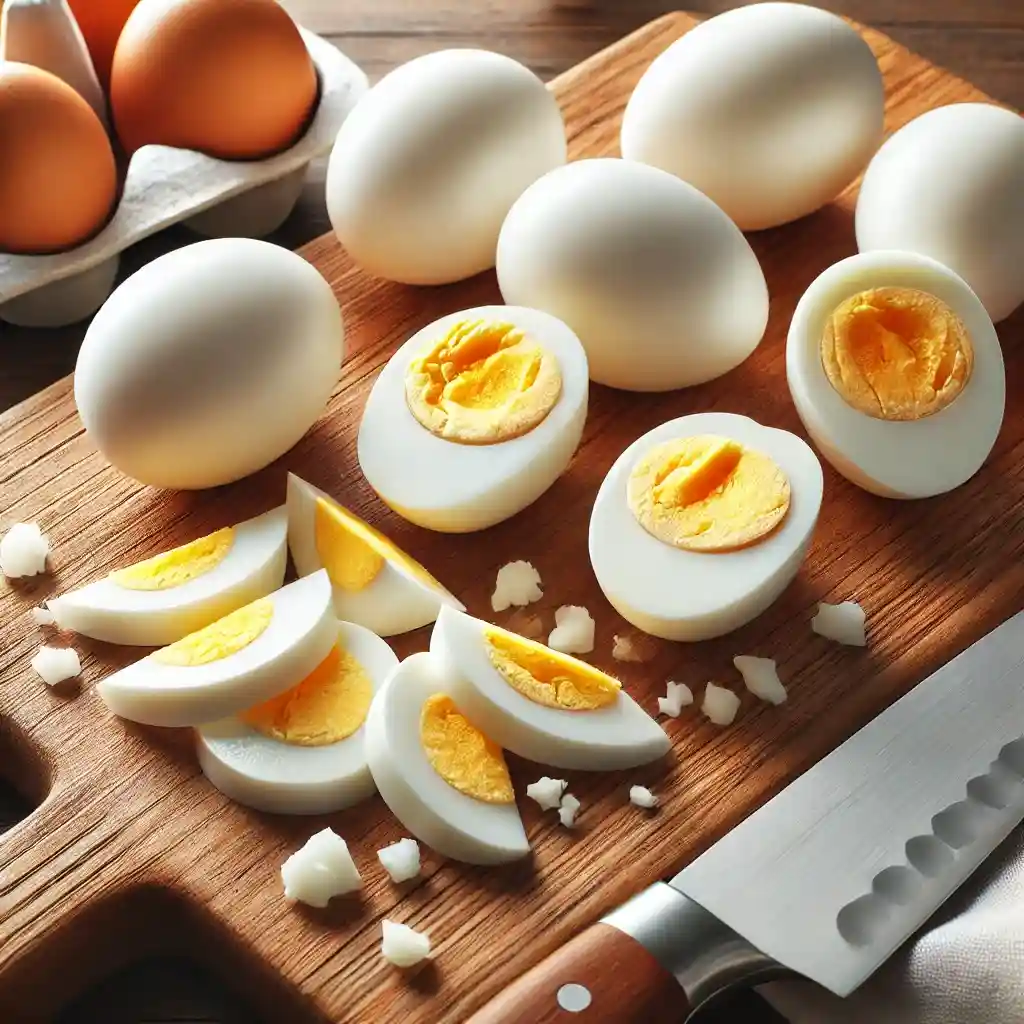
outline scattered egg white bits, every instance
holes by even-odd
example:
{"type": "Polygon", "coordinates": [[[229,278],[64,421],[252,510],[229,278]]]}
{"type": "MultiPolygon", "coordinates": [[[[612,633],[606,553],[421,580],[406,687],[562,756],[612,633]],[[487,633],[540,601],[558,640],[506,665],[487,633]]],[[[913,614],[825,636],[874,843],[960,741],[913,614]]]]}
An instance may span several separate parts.
{"type": "Polygon", "coordinates": [[[421,565],[367,523],[343,507],[327,494],[293,474],[289,474],[287,495],[289,543],[294,563],[301,577],[326,568],[333,587],[334,608],[339,619],[362,625],[383,637],[400,634],[434,622],[441,605],[449,604],[460,609],[465,607],[421,565]]]}
{"type": "Polygon", "coordinates": [[[740,705],[740,698],[731,690],[709,681],[706,686],[701,710],[712,723],[719,726],[726,726],[733,723],[740,705]]]}
{"type": "Polygon", "coordinates": [[[81,673],[81,665],[79,657],[75,650],[68,648],[58,648],[42,645],[31,661],[31,667],[48,686],[55,686],[77,676],[81,673]]]}
{"type": "Polygon", "coordinates": [[[656,795],[651,792],[648,788],[637,785],[630,787],[629,796],[629,800],[634,805],[646,809],[652,809],[658,806],[659,801],[656,795]]]}
{"type": "Polygon", "coordinates": [[[421,869],[420,849],[418,843],[414,839],[404,838],[377,851],[379,861],[395,884],[400,884],[419,876],[421,869]]]}
{"type": "Polygon", "coordinates": [[[283,506],[231,527],[225,528],[112,573],[102,579],[47,602],[58,626],[98,640],[123,645],[166,646],[208,625],[227,614],[279,589],[284,579],[287,558],[285,510],[283,506]]]}
{"type": "Polygon", "coordinates": [[[890,251],[875,251],[846,258],[820,274],[800,299],[790,325],[785,356],[789,386],[798,413],[814,443],[835,469],[859,487],[884,497],[914,499],[940,494],[962,485],[980,469],[994,445],[1004,417],[1005,373],[1001,349],[993,324],[976,294],[952,271],[926,256],[890,251]]]}
{"type": "Polygon", "coordinates": [[[513,606],[524,607],[541,599],[543,594],[540,574],[529,561],[518,560],[503,565],[498,571],[491,599],[492,610],[496,612],[504,611],[513,606]]]}
{"type": "Polygon", "coordinates": [[[449,684],[431,655],[422,652],[406,659],[395,669],[372,704],[366,726],[365,749],[373,777],[383,800],[407,830],[442,855],[473,864],[496,864],[524,857],[529,850],[502,750],[469,720],[452,698],[449,684]]]}
{"type": "Polygon", "coordinates": [[[839,604],[819,603],[817,612],[811,621],[812,630],[819,635],[846,645],[857,646],[866,646],[865,612],[857,602],[847,601],[839,604]]]}
{"type": "Polygon", "coordinates": [[[332,898],[358,890],[363,882],[345,841],[328,827],[311,837],[299,850],[289,856],[281,866],[281,875],[286,899],[301,902],[317,908],[325,908],[332,898]]]}
{"type": "Polygon", "coordinates": [[[331,586],[326,570],[291,584],[248,605],[107,677],[98,684],[96,691],[115,715],[144,724],[173,727],[206,724],[233,714],[295,686],[325,659],[338,638],[338,626],[331,603],[331,586]]]}
{"type": "Polygon", "coordinates": [[[604,770],[631,767],[653,761],[665,754],[670,743],[662,728],[623,691],[620,682],[588,664],[533,641],[451,609],[443,609],[432,631],[430,647],[456,703],[490,738],[508,750],[539,763],[567,769],[604,770]]]}
{"type": "Polygon", "coordinates": [[[733,657],[734,665],[743,678],[746,688],[757,697],[775,706],[787,701],[787,692],[778,675],[776,663],[774,660],[755,656],[742,655],[733,657]]]}
{"type": "Polygon", "coordinates": [[[322,814],[341,810],[374,794],[375,788],[364,751],[364,725],[373,697],[399,661],[385,641],[366,628],[350,623],[340,623],[336,643],[321,663],[292,688],[238,714],[196,729],[197,756],[202,770],[213,785],[232,800],[261,811],[283,814],[322,814]]]}
{"type": "Polygon", "coordinates": [[[627,635],[614,634],[613,639],[612,656],[614,660],[626,663],[643,663],[651,658],[654,652],[646,645],[639,642],[634,638],[627,635]]]}
{"type": "Polygon", "coordinates": [[[568,785],[566,780],[552,778],[545,776],[527,786],[526,795],[537,803],[542,810],[553,810],[559,807],[568,785]]]}
{"type": "Polygon", "coordinates": [[[566,793],[561,800],[558,811],[560,821],[563,826],[570,829],[574,827],[577,815],[581,806],[580,801],[572,794],[566,793]]]}
{"type": "Polygon", "coordinates": [[[586,416],[589,390],[587,358],[576,335],[564,324],[544,312],[512,306],[484,306],[453,313],[423,328],[399,349],[376,379],[364,411],[358,435],[358,457],[363,473],[378,495],[398,514],[424,528],[457,533],[484,529],[517,514],[548,490],[568,466],[579,444],[586,416]]]}
{"type": "Polygon", "coordinates": [[[823,476],[819,461],[806,443],[794,435],[734,414],[709,413],[687,416],[664,423],[631,444],[610,469],[598,493],[590,520],[589,553],[599,585],[614,608],[638,629],[672,641],[698,641],[728,633],[759,615],[778,597],[795,576],[807,552],[822,502],[823,476]]]}
{"type": "Polygon", "coordinates": [[[48,540],[36,523],[14,523],[0,540],[0,570],[7,578],[20,578],[37,575],[46,572],[49,549],[48,540]]]}
{"type": "Polygon", "coordinates": [[[384,958],[399,968],[409,968],[429,957],[431,952],[431,943],[427,934],[419,932],[403,924],[384,919],[382,923],[382,938],[381,953],[384,958]]]}
{"type": "Polygon", "coordinates": [[[31,615],[34,622],[41,627],[55,625],[55,618],[51,610],[48,607],[42,606],[31,609],[31,615]]]}
{"type": "Polygon", "coordinates": [[[690,687],[683,683],[668,681],[666,697],[658,697],[658,705],[659,713],[675,718],[680,715],[683,707],[693,704],[694,697],[690,687]]]}
{"type": "Polygon", "coordinates": [[[595,623],[588,610],[584,606],[560,606],[555,613],[556,626],[549,635],[548,646],[554,650],[568,654],[586,654],[594,651],[595,631],[595,623]]]}

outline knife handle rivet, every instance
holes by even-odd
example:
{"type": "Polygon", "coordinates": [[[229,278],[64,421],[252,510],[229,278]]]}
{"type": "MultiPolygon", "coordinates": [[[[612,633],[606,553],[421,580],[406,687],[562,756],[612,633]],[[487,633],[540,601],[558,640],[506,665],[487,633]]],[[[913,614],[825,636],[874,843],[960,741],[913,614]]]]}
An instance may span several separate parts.
{"type": "Polygon", "coordinates": [[[558,990],[556,996],[559,1007],[563,1010],[570,1013],[578,1013],[584,1011],[590,1006],[592,999],[591,991],[581,984],[569,983],[561,986],[558,990]]]}

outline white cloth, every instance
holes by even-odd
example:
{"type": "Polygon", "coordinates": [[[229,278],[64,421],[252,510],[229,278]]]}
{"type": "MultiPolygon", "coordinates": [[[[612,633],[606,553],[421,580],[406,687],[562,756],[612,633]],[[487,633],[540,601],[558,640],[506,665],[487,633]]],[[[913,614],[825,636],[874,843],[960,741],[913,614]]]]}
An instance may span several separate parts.
{"type": "Polygon", "coordinates": [[[1020,827],[1006,840],[934,917],[925,930],[914,938],[847,999],[841,999],[812,983],[799,981],[771,983],[758,990],[792,1024],[1022,1024],[1024,1020],[1024,827],[1020,827]]]}

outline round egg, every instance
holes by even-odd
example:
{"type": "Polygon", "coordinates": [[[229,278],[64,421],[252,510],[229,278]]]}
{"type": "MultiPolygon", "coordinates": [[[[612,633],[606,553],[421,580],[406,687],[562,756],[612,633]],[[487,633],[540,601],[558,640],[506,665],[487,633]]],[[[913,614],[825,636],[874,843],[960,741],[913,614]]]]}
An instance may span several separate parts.
{"type": "Polygon", "coordinates": [[[287,562],[287,516],[284,506],[236,525],[215,532],[112,573],[102,579],[46,602],[58,627],[109,643],[163,647],[282,587],[287,562]]]}
{"type": "Polygon", "coordinates": [[[216,239],[195,243],[157,258],[123,282],[100,309],[88,329],[75,366],[75,397],[81,418],[92,441],[115,467],[142,483],[166,488],[199,489],[229,483],[263,468],[294,446],[321,414],[339,377],[344,350],[344,329],[339,304],[326,280],[299,255],[269,243],[246,239],[216,239]]]}
{"type": "Polygon", "coordinates": [[[956,272],[978,295],[994,323],[1006,318],[1024,301],[1024,119],[1018,113],[986,103],[957,103],[928,111],[908,123],[885,142],[870,163],[861,186],[856,207],[856,233],[859,251],[891,250],[910,251],[932,257],[956,272]]]}
{"type": "Polygon", "coordinates": [[[196,729],[196,747],[200,766],[211,783],[230,799],[260,811],[283,814],[323,814],[338,811],[371,796],[375,789],[364,749],[364,724],[374,696],[399,662],[389,646],[370,630],[344,621],[339,626],[336,643],[323,661],[295,687],[239,714],[196,729]]]}
{"type": "Polygon", "coordinates": [[[540,176],[567,160],[565,127],[556,100],[532,71],[510,58],[480,49],[442,50],[414,59],[386,75],[361,99],[340,130],[329,163],[326,192],[328,212],[338,238],[357,265],[375,276],[410,284],[433,285],[464,279],[494,266],[498,234],[504,217],[518,196],[540,176]]]}
{"type": "Polygon", "coordinates": [[[514,205],[500,232],[497,260],[498,283],[505,301],[546,311],[564,321],[579,336],[587,355],[592,380],[612,387],[640,391],[662,391],[702,383],[730,371],[750,355],[764,336],[770,302],[765,279],[755,254],[739,230],[714,203],[691,186],[659,169],[616,159],[580,160],[550,173],[530,187],[514,205]]]}
{"type": "Polygon", "coordinates": [[[485,306],[453,313],[422,329],[397,351],[376,380],[364,410],[358,437],[358,459],[365,477],[377,493],[396,513],[425,528],[454,533],[484,529],[516,514],[541,496],[567,468],[579,443],[586,418],[589,391],[587,359],[579,340],[567,326],[546,313],[519,307],[485,306]]]}
{"type": "Polygon", "coordinates": [[[329,495],[293,474],[289,474],[287,498],[289,543],[297,572],[304,577],[325,567],[332,582],[334,606],[338,618],[364,626],[382,637],[403,633],[434,622],[442,605],[464,608],[426,569],[372,527],[336,502],[329,495]]]}
{"type": "Polygon", "coordinates": [[[955,272],[927,257],[910,253],[876,251],[847,258],[824,271],[809,287],[797,305],[788,334],[786,360],[790,391],[805,428],[823,455],[842,474],[862,488],[885,497],[911,499],[937,495],[963,484],[981,468],[999,435],[1005,404],[1005,373],[1001,350],[993,324],[977,296],[955,272]]]}
{"type": "Polygon", "coordinates": [[[373,701],[365,727],[365,751],[375,784],[386,804],[409,832],[444,856],[474,864],[498,864],[528,855],[529,847],[515,801],[515,795],[502,750],[463,714],[448,692],[447,683],[429,654],[421,653],[407,658],[395,669],[373,701]]]}
{"type": "Polygon", "coordinates": [[[589,550],[594,573],[606,598],[623,617],[645,633],[675,641],[700,641],[732,632],[766,610],[794,578],[809,548],[822,501],[823,475],[817,458],[805,442],[788,432],[760,425],[747,417],[722,412],[686,416],[664,423],[632,443],[615,462],[599,489],[590,521],[589,550]]]}
{"type": "Polygon", "coordinates": [[[191,726],[212,722],[269,699],[298,684],[325,659],[338,639],[338,624],[332,608],[330,582],[325,571],[296,581],[231,613],[105,678],[97,685],[97,693],[116,716],[145,724],[170,727],[191,726]]]}
{"type": "Polygon", "coordinates": [[[430,648],[454,702],[496,743],[525,758],[558,768],[603,771],[634,767],[661,758],[671,746],[666,733],[622,689],[620,682],[582,661],[452,609],[443,609],[432,632],[430,648]]]}
{"type": "Polygon", "coordinates": [[[861,172],[883,138],[884,88],[878,65],[866,41],[840,17],[814,7],[791,3],[758,3],[725,12],[698,25],[657,57],[632,93],[623,118],[621,137],[622,157],[659,167],[687,181],[713,200],[745,231],[774,227],[811,213],[835,198],[861,172]]]}

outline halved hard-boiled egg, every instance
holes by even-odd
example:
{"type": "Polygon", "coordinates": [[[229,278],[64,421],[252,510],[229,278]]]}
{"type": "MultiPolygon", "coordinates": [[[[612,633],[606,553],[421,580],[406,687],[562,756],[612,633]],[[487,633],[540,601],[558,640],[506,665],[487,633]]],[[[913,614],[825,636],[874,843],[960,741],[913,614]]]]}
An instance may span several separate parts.
{"type": "Polygon", "coordinates": [[[822,502],[823,476],[819,462],[807,444],[794,435],[734,414],[708,413],[675,418],[644,435],[627,448],[610,469],[595,500],[589,531],[589,551],[594,572],[607,599],[624,618],[646,633],[676,641],[703,640],[732,631],[763,612],[793,579],[807,552],[822,502]]]}
{"type": "Polygon", "coordinates": [[[382,637],[403,633],[433,622],[442,606],[465,607],[422,566],[367,523],[340,505],[326,493],[293,474],[289,474],[287,494],[289,544],[297,571],[303,576],[325,568],[332,583],[335,612],[339,619],[362,625],[382,637]]]}
{"type": "Polygon", "coordinates": [[[487,528],[521,511],[552,486],[567,467],[579,443],[586,417],[589,385],[587,359],[578,338],[565,324],[548,314],[522,307],[484,306],[451,314],[422,329],[397,351],[376,380],[365,409],[358,436],[358,458],[364,474],[378,495],[397,513],[420,526],[444,532],[467,532],[487,528]]]}
{"type": "Polygon", "coordinates": [[[364,725],[373,697],[399,662],[387,643],[364,627],[342,621],[334,646],[320,664],[295,686],[236,715],[199,728],[196,737],[198,759],[203,772],[216,788],[234,801],[261,811],[285,814],[317,814],[338,811],[372,795],[375,789],[364,751],[364,725]]]}
{"type": "Polygon", "coordinates": [[[166,646],[282,586],[287,560],[287,515],[283,506],[229,528],[225,528],[112,573],[105,578],[47,602],[57,626],[103,641],[125,645],[166,646]]]}
{"type": "Polygon", "coordinates": [[[211,722],[272,698],[297,684],[326,659],[338,637],[338,624],[332,607],[330,579],[323,570],[249,604],[102,680],[96,690],[115,715],[145,724],[161,726],[190,726],[211,722]]]}
{"type": "Polygon", "coordinates": [[[411,833],[443,855],[468,863],[491,864],[514,860],[530,852],[516,804],[512,784],[502,749],[476,727],[452,698],[449,683],[430,654],[419,653],[407,658],[396,668],[373,701],[366,724],[365,751],[375,783],[388,807],[411,833]]]}
{"type": "Polygon", "coordinates": [[[670,747],[665,731],[623,691],[619,681],[586,663],[530,640],[452,609],[443,609],[432,632],[430,647],[455,702],[491,739],[519,755],[553,767],[588,770],[611,770],[636,766],[660,758],[670,747]]]}
{"type": "Polygon", "coordinates": [[[787,340],[787,377],[796,408],[813,442],[840,473],[862,488],[885,497],[912,499],[937,495],[963,484],[981,468],[996,441],[1003,420],[1005,401],[1005,371],[999,341],[991,319],[977,296],[957,274],[930,258],[905,252],[873,251],[850,257],[825,270],[808,288],[795,309],[787,340]]]}

